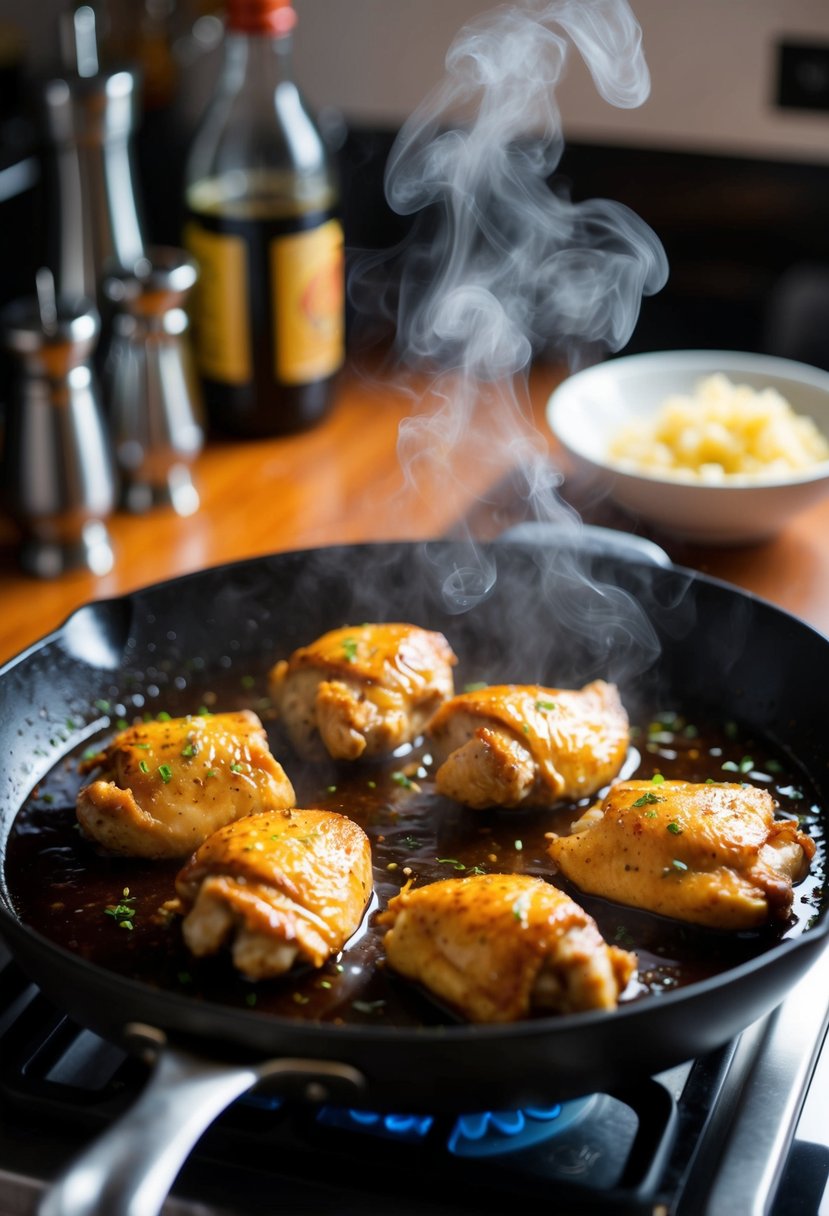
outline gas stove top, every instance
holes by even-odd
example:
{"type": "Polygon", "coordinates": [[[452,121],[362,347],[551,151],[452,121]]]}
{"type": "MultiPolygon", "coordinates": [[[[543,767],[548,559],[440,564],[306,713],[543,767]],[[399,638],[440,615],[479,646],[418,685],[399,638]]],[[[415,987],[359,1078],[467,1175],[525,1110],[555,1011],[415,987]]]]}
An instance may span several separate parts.
{"type": "MultiPolygon", "coordinates": [[[[459,1216],[463,1213],[508,1213],[521,1201],[542,1202],[546,1213],[650,1213],[661,1216],[829,1215],[829,1046],[823,1047],[829,1019],[829,967],[823,957],[780,1007],[717,1052],[642,1082],[631,1090],[520,1111],[475,1112],[456,1118],[358,1112],[336,1107],[294,1107],[263,1093],[241,1099],[201,1138],[163,1210],[170,1216],[243,1216],[260,1212],[330,1216],[459,1216]]],[[[0,1216],[19,1216],[34,1211],[44,1184],[127,1106],[146,1078],[146,1065],[63,1017],[2,952],[0,956],[0,1216]]]]}

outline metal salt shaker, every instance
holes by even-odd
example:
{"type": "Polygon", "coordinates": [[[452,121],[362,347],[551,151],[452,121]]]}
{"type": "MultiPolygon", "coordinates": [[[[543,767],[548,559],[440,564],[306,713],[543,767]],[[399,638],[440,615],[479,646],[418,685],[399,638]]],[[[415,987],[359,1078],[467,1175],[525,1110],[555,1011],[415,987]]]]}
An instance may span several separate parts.
{"type": "Polygon", "coordinates": [[[45,139],[44,171],[49,201],[49,260],[61,295],[83,295],[100,303],[99,289],[102,270],[109,261],[131,266],[142,254],[144,245],[133,170],[132,135],[137,122],[138,86],[136,74],[128,69],[102,71],[99,64],[94,9],[84,4],[70,14],[69,35],[63,39],[65,71],[44,83],[41,94],[41,115],[45,139]]]}
{"type": "Polygon", "coordinates": [[[19,300],[8,306],[0,318],[5,347],[16,359],[14,380],[8,404],[2,480],[6,506],[22,532],[20,560],[25,571],[43,578],[54,577],[72,569],[85,568],[100,576],[113,568],[113,551],[105,521],[114,508],[116,493],[112,456],[91,358],[100,332],[100,316],[90,300],[55,297],[49,270],[38,274],[38,298],[19,300]]]}
{"type": "Polygon", "coordinates": [[[196,264],[177,248],[153,247],[129,269],[119,268],[103,277],[103,295],[114,309],[110,348],[104,371],[105,390],[115,454],[122,481],[122,506],[139,513],[157,505],[171,505],[179,515],[189,515],[198,509],[199,497],[189,469],[204,443],[201,393],[188,337],[188,318],[183,305],[197,278],[196,264]]]}

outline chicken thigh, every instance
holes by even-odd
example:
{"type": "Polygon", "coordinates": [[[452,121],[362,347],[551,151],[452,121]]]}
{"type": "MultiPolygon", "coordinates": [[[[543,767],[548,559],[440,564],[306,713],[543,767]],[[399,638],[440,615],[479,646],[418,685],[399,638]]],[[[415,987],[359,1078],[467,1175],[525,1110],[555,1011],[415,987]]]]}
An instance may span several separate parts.
{"type": "Polygon", "coordinates": [[[328,633],[275,665],[269,678],[272,697],[295,750],[306,759],[329,753],[334,759],[345,760],[386,755],[418,736],[439,705],[453,693],[452,668],[457,659],[443,635],[406,624],[392,623],[344,627],[328,633]]]}
{"type": "Polygon", "coordinates": [[[389,926],[384,942],[388,965],[404,976],[418,982],[470,1021],[481,1023],[511,1022],[532,1014],[577,1012],[592,1009],[613,1009],[637,965],[634,954],[606,944],[592,918],[568,896],[544,880],[526,875],[492,874],[442,880],[416,889],[405,889],[391,900],[377,922],[389,926]]]}
{"type": "Polygon", "coordinates": [[[739,784],[641,780],[614,784],[599,807],[589,810],[573,826],[572,835],[554,837],[548,851],[563,874],[582,890],[622,903],[693,923],[724,930],[747,930],[787,918],[793,901],[793,883],[806,876],[816,845],[792,820],[775,820],[776,804],[767,790],[739,784]]]}
{"type": "Polygon", "coordinates": [[[615,686],[598,679],[579,690],[561,690],[532,685],[491,686],[456,696],[439,707],[427,730],[438,764],[436,787],[439,793],[474,808],[533,806],[548,806],[565,799],[575,800],[595,793],[619,773],[629,746],[629,722],[615,686]]]}
{"type": "Polygon", "coordinates": [[[153,859],[185,857],[214,831],[230,821],[261,811],[293,806],[296,798],[290,781],[271,753],[262,723],[253,712],[245,710],[239,712],[189,716],[141,723],[121,731],[104,749],[81,764],[82,773],[101,769],[98,778],[77,792],[76,814],[84,834],[112,853],[153,859]]]}
{"type": "Polygon", "coordinates": [[[289,809],[246,817],[219,830],[206,840],[176,877],[179,910],[186,914],[182,928],[186,945],[196,957],[214,954],[230,941],[234,966],[249,979],[258,980],[281,976],[299,961],[318,967],[343,947],[359,926],[373,889],[369,839],[358,825],[343,815],[319,810],[289,809]]]}

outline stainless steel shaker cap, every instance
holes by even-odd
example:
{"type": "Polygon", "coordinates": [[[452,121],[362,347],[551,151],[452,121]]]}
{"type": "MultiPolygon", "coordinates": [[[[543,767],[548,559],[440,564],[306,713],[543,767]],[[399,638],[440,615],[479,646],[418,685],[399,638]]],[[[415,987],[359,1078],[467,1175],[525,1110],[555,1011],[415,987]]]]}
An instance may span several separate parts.
{"type": "Polygon", "coordinates": [[[130,267],[116,267],[104,274],[102,289],[105,298],[120,309],[137,316],[158,316],[172,309],[180,308],[197,280],[198,274],[196,263],[181,249],[171,246],[152,246],[130,267]]]}
{"type": "Polygon", "coordinates": [[[14,301],[0,312],[0,331],[5,349],[21,357],[40,356],[43,361],[63,367],[70,367],[86,360],[95,348],[101,329],[100,315],[92,301],[85,297],[70,297],[58,296],[54,301],[54,310],[44,316],[43,301],[33,296],[14,301]]]}

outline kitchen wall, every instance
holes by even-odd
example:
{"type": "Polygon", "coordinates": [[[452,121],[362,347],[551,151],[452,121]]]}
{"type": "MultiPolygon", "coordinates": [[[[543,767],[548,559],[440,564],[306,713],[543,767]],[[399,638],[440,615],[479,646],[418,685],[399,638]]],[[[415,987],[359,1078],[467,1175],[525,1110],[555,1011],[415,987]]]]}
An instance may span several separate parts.
{"type": "MultiPolygon", "coordinates": [[[[824,0],[632,0],[632,7],[642,27],[646,55],[652,75],[652,95],[639,111],[617,111],[600,100],[581,63],[574,57],[559,96],[566,133],[573,140],[829,163],[829,113],[779,109],[775,104],[778,42],[791,38],[829,47],[829,4],[824,0]]],[[[428,87],[442,77],[444,52],[459,27],[492,5],[469,0],[295,0],[300,19],[297,37],[297,66],[307,92],[315,104],[340,106],[353,121],[394,127],[412,110],[428,87]]],[[[54,45],[55,22],[67,0],[0,0],[0,22],[17,26],[27,38],[31,59],[41,62],[54,45]]],[[[186,104],[199,108],[215,65],[208,57],[190,75],[186,104]]],[[[98,0],[98,7],[136,6],[141,0],[98,0]]],[[[196,9],[193,0],[178,0],[180,10],[196,9]]]]}

